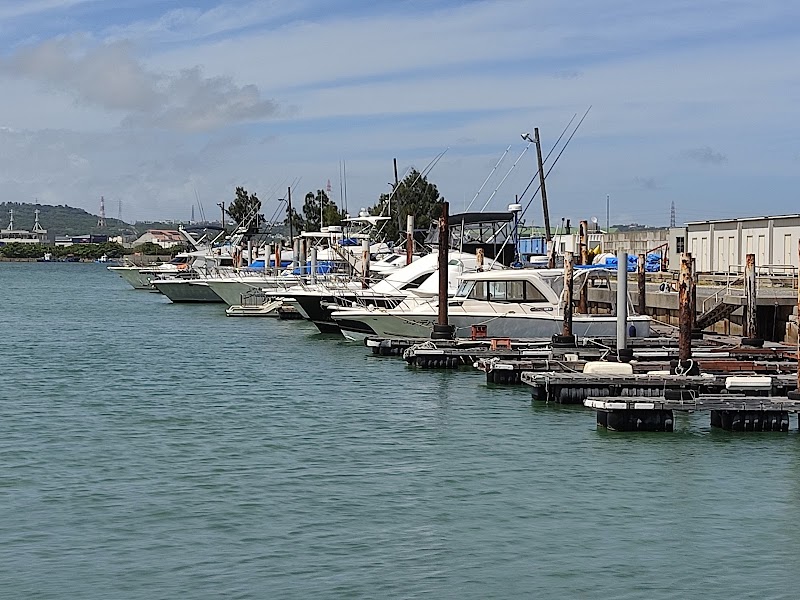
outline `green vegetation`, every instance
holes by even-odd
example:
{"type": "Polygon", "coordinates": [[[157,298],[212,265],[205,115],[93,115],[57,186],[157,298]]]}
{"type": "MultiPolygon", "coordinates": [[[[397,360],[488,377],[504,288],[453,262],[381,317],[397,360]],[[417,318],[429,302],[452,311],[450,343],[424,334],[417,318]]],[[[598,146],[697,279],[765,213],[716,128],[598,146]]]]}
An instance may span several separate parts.
{"type": "Polygon", "coordinates": [[[435,184],[431,183],[414,168],[408,174],[398,185],[390,200],[390,194],[381,194],[377,204],[369,211],[374,215],[390,216],[391,220],[382,225],[383,231],[388,240],[399,240],[405,232],[407,214],[415,215],[415,229],[428,229],[438,216],[440,203],[445,200],[440,195],[435,184]]]}
{"type": "Polygon", "coordinates": [[[248,194],[248,191],[242,187],[237,187],[235,191],[236,196],[234,200],[225,211],[239,226],[248,225],[248,230],[254,234],[257,230],[263,218],[259,214],[261,207],[261,203],[256,194],[248,194]]]}
{"type": "MultiPolygon", "coordinates": [[[[302,217],[293,207],[291,213],[291,219],[292,227],[295,233],[302,231],[319,231],[322,226],[340,225],[346,216],[343,210],[340,209],[334,201],[331,201],[324,190],[317,190],[316,194],[312,192],[307,193],[305,197],[302,209],[302,217]],[[322,224],[320,221],[321,212],[323,219],[322,224]]],[[[288,225],[289,217],[284,221],[288,225]]]]}
{"type": "Polygon", "coordinates": [[[4,228],[8,227],[9,210],[14,209],[14,220],[16,229],[32,230],[35,218],[34,211],[38,208],[40,212],[39,218],[40,224],[51,235],[61,235],[68,236],[90,234],[119,235],[132,235],[136,233],[132,226],[120,220],[107,218],[105,228],[97,228],[98,217],[89,213],[83,209],[66,206],[55,206],[24,203],[7,202],[0,204],[0,227],[4,228]]]}
{"type": "Polygon", "coordinates": [[[110,242],[101,244],[76,244],[66,247],[37,244],[31,244],[13,243],[0,247],[0,256],[9,259],[35,259],[42,258],[45,253],[51,253],[55,259],[70,257],[75,257],[81,260],[95,260],[104,255],[110,258],[117,258],[134,253],[139,254],[165,256],[173,256],[185,249],[181,246],[177,246],[167,249],[152,243],[143,244],[134,248],[125,248],[119,244],[110,242]]]}

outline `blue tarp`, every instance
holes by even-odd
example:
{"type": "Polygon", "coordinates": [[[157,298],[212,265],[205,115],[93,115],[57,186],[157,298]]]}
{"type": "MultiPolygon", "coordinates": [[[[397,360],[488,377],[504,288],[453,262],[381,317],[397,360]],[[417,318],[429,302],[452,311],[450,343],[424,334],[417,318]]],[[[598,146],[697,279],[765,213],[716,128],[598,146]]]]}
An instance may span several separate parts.
{"type": "MultiPolygon", "coordinates": [[[[656,253],[651,253],[646,256],[645,263],[645,272],[656,272],[660,271],[661,261],[661,256],[656,253]]],[[[604,262],[593,266],[606,268],[614,270],[617,268],[617,260],[616,256],[607,256],[604,262]]],[[[633,254],[629,254],[628,257],[627,272],[633,272],[637,271],[638,257],[633,254]]]]}
{"type": "MultiPolygon", "coordinates": [[[[331,261],[317,261],[317,274],[328,274],[332,272],[335,266],[335,262],[331,261]]],[[[293,274],[298,275],[311,274],[311,264],[309,260],[304,267],[297,267],[293,269],[293,274]]]]}

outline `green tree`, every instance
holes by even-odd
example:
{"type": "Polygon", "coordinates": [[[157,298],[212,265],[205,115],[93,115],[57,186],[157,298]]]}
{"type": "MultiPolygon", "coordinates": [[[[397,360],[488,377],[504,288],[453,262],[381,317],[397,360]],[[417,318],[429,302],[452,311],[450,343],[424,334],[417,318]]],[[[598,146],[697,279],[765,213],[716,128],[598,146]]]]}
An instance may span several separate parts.
{"type": "MultiPolygon", "coordinates": [[[[334,201],[330,200],[324,190],[317,190],[316,195],[312,192],[307,193],[305,197],[303,207],[302,228],[306,231],[319,231],[322,226],[340,225],[345,216],[344,211],[340,209],[334,201]],[[321,212],[323,219],[321,224],[320,220],[321,212]]],[[[297,222],[293,220],[293,227],[297,222]]],[[[301,215],[296,215],[299,220],[301,215]]]]}
{"type": "Polygon", "coordinates": [[[407,214],[415,215],[415,228],[428,229],[437,217],[440,203],[445,200],[440,195],[435,184],[431,183],[414,168],[398,185],[393,195],[386,193],[382,194],[377,203],[370,211],[372,215],[390,216],[391,220],[384,222],[383,231],[388,240],[399,240],[405,231],[407,214]]]}
{"type": "Polygon", "coordinates": [[[249,231],[256,231],[260,225],[262,217],[258,214],[261,208],[261,203],[256,194],[248,194],[248,191],[242,187],[237,187],[235,192],[236,196],[225,212],[240,226],[247,226],[249,231]]]}

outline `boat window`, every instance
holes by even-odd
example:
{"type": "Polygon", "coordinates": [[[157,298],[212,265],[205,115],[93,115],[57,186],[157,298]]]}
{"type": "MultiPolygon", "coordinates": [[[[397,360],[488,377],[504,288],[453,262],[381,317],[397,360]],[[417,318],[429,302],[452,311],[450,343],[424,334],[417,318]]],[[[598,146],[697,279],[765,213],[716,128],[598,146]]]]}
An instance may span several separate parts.
{"type": "Polygon", "coordinates": [[[487,300],[487,282],[483,281],[476,281],[474,287],[469,295],[469,298],[480,300],[487,300]]]}
{"type": "Polygon", "coordinates": [[[461,298],[470,296],[470,292],[471,292],[476,282],[470,281],[462,281],[460,284],[455,296],[461,298]]]}
{"type": "Polygon", "coordinates": [[[410,282],[404,285],[401,289],[407,290],[414,289],[418,288],[430,275],[430,273],[426,273],[419,276],[410,282]]]}
{"type": "Polygon", "coordinates": [[[507,287],[505,281],[488,281],[489,301],[507,301],[507,287]]]}
{"type": "Polygon", "coordinates": [[[525,281],[525,302],[546,302],[547,300],[542,292],[537,288],[529,281],[525,281]]]}

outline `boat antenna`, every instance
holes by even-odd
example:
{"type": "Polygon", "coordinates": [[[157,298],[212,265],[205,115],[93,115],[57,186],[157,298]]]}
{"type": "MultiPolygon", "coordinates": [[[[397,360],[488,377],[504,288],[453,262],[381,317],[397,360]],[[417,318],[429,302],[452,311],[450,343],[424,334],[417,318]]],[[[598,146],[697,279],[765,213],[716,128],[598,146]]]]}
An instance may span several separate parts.
{"type": "Polygon", "coordinates": [[[482,191],[486,184],[507,155],[511,148],[511,145],[509,145],[487,177],[469,204],[466,208],[464,212],[468,212],[474,202],[478,197],[482,191]]]}

